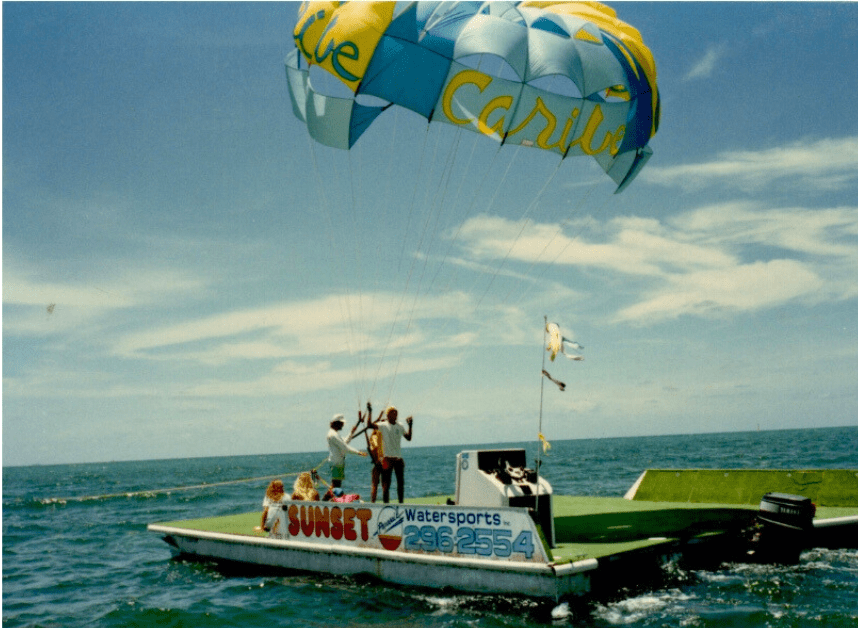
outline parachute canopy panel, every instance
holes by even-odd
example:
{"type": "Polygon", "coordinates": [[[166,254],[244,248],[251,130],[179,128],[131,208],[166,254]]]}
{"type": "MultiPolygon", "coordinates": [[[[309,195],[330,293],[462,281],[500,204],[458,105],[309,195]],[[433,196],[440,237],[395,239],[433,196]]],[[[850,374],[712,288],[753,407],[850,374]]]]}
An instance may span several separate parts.
{"type": "Polygon", "coordinates": [[[428,120],[441,121],[491,137],[500,142],[534,147],[568,156],[591,156],[622,190],[632,181],[652,152],[647,146],[657,129],[660,108],[654,59],[636,29],[618,19],[611,8],[596,2],[304,2],[301,6],[294,34],[296,49],[285,59],[294,114],[306,123],[310,135],[319,143],[349,149],[386,107],[367,107],[354,101],[360,96],[372,96],[416,112],[428,120]],[[313,89],[309,68],[314,65],[329,73],[354,95],[349,99],[320,94],[313,89]],[[467,65],[465,58],[481,60],[482,56],[499,60],[518,77],[498,76],[488,67],[467,65]],[[553,90],[545,83],[553,78],[574,84],[576,90],[553,90]]]}

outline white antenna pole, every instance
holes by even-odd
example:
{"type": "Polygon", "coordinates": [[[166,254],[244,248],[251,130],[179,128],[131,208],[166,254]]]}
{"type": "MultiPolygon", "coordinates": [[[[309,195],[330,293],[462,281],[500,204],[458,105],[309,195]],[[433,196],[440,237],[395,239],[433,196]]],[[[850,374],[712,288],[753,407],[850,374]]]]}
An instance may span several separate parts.
{"type": "MultiPolygon", "coordinates": [[[[544,375],[545,365],[545,349],[547,329],[547,315],[544,315],[543,337],[542,350],[542,369],[540,375],[541,386],[540,387],[540,397],[538,427],[538,434],[542,434],[543,396],[544,398],[544,383],[545,379],[544,375]]],[[[537,520],[538,520],[540,485],[539,481],[541,460],[541,440],[537,437],[536,472],[536,507],[535,511],[537,520]]]]}

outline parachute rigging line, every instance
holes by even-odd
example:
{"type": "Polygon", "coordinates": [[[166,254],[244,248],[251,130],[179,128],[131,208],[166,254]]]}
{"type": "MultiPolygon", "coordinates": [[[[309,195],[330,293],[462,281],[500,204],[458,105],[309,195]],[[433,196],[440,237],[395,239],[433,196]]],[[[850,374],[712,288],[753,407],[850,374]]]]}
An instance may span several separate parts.
{"type": "MultiPolygon", "coordinates": [[[[493,155],[488,168],[483,169],[483,176],[472,198],[471,203],[465,216],[459,221],[459,225],[445,252],[439,265],[430,283],[429,290],[435,285],[435,281],[446,261],[450,251],[453,245],[457,240],[463,226],[467,218],[471,213],[481,190],[490,173],[505,140],[505,136],[502,141],[498,143],[497,149],[493,155]]],[[[484,138],[476,137],[472,143],[471,151],[467,163],[468,167],[472,163],[478,142],[484,138]]],[[[459,199],[466,177],[463,176],[460,181],[455,198],[459,199]]],[[[504,175],[504,179],[509,171],[519,151],[516,150],[504,175]]],[[[481,55],[479,63],[477,65],[477,70],[481,72],[485,56],[481,55]]],[[[489,204],[489,208],[492,206],[499,190],[501,186],[497,186],[495,194],[489,204]]],[[[453,272],[453,276],[447,286],[448,289],[457,274],[453,272]]],[[[456,127],[460,135],[462,131],[462,127],[456,127]]]]}
{"type": "MultiPolygon", "coordinates": [[[[311,155],[311,160],[322,207],[328,223],[328,235],[330,243],[329,250],[331,256],[337,259],[335,263],[339,263],[341,269],[338,274],[341,279],[345,279],[345,261],[339,256],[332,253],[338,249],[334,237],[334,229],[330,202],[325,191],[325,187],[322,183],[314,142],[308,132],[307,136],[311,155]]],[[[347,281],[344,281],[344,289],[338,293],[337,298],[340,309],[340,316],[347,321],[350,333],[346,336],[346,343],[349,355],[352,362],[352,368],[356,368],[356,362],[355,351],[351,341],[355,336],[353,317],[351,312],[350,295],[347,281]]],[[[360,395],[359,382],[354,381],[356,399],[360,402],[360,395]]]]}
{"type": "MultiPolygon", "coordinates": [[[[527,206],[519,219],[524,221],[516,237],[501,261],[493,270],[488,284],[473,309],[474,314],[478,313],[483,301],[490,291],[493,282],[502,269],[522,235],[528,223],[531,212],[537,206],[541,198],[556,176],[563,162],[561,158],[538,192],[527,206]]],[[[466,293],[469,297],[474,293],[480,278],[489,273],[489,269],[484,268],[466,293]]],[[[429,392],[437,390],[448,380],[452,370],[452,366],[446,369],[446,373],[429,392]]],[[[519,145],[502,176],[506,179],[518,155],[519,145]]],[[[499,185],[486,209],[491,209],[498,194],[501,186],[499,185]]],[[[443,334],[450,322],[449,318],[438,333],[443,334]]],[[[414,410],[418,412],[423,402],[418,402],[414,410]]],[[[499,154],[500,145],[495,155],[499,154]]],[[[459,228],[465,223],[463,219],[459,228]]],[[[429,397],[428,393],[425,398],[429,397]]]]}
{"type": "MultiPolygon", "coordinates": [[[[429,291],[434,286],[447,259],[453,246],[457,241],[467,217],[470,217],[480,193],[492,170],[497,157],[500,153],[501,147],[499,143],[497,149],[494,153],[488,167],[484,169],[482,178],[475,192],[472,196],[471,201],[458,226],[445,251],[440,264],[433,277],[430,284],[429,291]]],[[[472,144],[471,152],[468,160],[468,164],[472,163],[478,140],[483,138],[474,137],[472,144]]],[[[466,177],[462,177],[459,187],[456,193],[456,198],[460,198],[466,177]]],[[[447,283],[444,292],[448,291],[452,283],[456,276],[456,270],[453,275],[447,283]]]]}
{"type": "MultiPolygon", "coordinates": [[[[545,274],[549,268],[553,266],[562,255],[577,239],[586,226],[586,224],[574,235],[563,249],[549,262],[542,264],[543,268],[524,290],[520,292],[513,305],[520,303],[545,274]]],[[[530,264],[524,274],[526,277],[533,269],[557,238],[563,231],[563,223],[561,220],[557,229],[551,238],[536,257],[530,264]]],[[[576,204],[575,208],[570,212],[574,215],[578,213],[587,202],[595,189],[600,183],[594,182],[576,204]]],[[[504,298],[504,302],[508,302],[512,297],[513,290],[511,289],[504,298]]],[[[604,209],[605,206],[608,200],[607,196],[600,209],[604,209]]],[[[592,220],[591,216],[588,220],[592,220]]]]}
{"type": "MultiPolygon", "coordinates": [[[[412,280],[417,258],[416,254],[411,261],[399,301],[396,307],[396,312],[390,324],[386,339],[382,346],[382,353],[377,363],[375,375],[372,382],[370,393],[367,398],[373,398],[377,384],[381,376],[381,370],[385,363],[389,349],[392,343],[396,328],[400,321],[406,297],[412,280]]],[[[422,175],[414,179],[414,183],[409,204],[409,209],[405,232],[402,238],[402,246],[397,267],[397,273],[401,272],[403,262],[411,229],[412,218],[417,201],[417,197],[420,186],[422,175]]],[[[428,150],[430,126],[427,122],[424,132],[419,164],[418,172],[423,173],[423,166],[428,150]]],[[[427,232],[429,221],[428,217],[423,226],[417,248],[419,252],[427,232]]],[[[392,159],[388,172],[388,182],[393,178],[390,174],[392,170],[392,159]]],[[[396,371],[400,362],[398,360],[392,376],[395,381],[396,371]]],[[[439,141],[435,141],[434,152],[436,155],[439,141]]],[[[427,204],[424,196],[423,206],[427,204]]],[[[435,162],[434,158],[431,163],[435,162]]]]}
{"type": "MultiPolygon", "coordinates": [[[[399,119],[399,108],[394,108],[393,127],[390,137],[390,148],[386,151],[387,159],[386,167],[377,170],[386,172],[384,192],[381,196],[370,194],[364,195],[362,184],[356,192],[354,180],[363,182],[363,151],[364,143],[356,144],[359,175],[354,177],[351,154],[354,150],[348,151],[353,202],[356,208],[361,198],[365,200],[360,209],[370,215],[370,208],[365,206],[370,201],[389,208],[389,202],[391,198],[391,182],[394,178],[392,174],[395,161],[395,145],[399,119]]],[[[360,304],[360,336],[364,341],[360,348],[360,377],[362,382],[367,382],[370,369],[370,347],[365,343],[371,341],[372,335],[363,333],[365,321],[376,320],[379,306],[384,306],[383,299],[373,298],[369,314],[365,313],[362,298],[360,304]]],[[[375,376],[369,381],[370,389],[366,398],[372,398],[386,357],[387,347],[390,343],[396,324],[396,316],[394,318],[388,338],[382,349],[375,371],[375,376]]],[[[356,245],[357,267],[361,282],[368,278],[363,276],[362,266],[359,262],[362,247],[356,245]]],[[[376,286],[381,285],[381,275],[379,265],[370,263],[370,267],[375,268],[374,282],[376,286]]],[[[414,203],[417,187],[415,183],[409,214],[409,222],[414,203]]],[[[398,265],[401,269],[401,259],[404,254],[404,248],[407,238],[403,236],[403,250],[398,265]]],[[[424,150],[428,135],[428,128],[424,138],[424,150]]],[[[357,226],[355,222],[353,232],[357,234],[357,226]]],[[[360,405],[360,396],[357,403],[360,405]]]]}
{"type": "MultiPolygon", "coordinates": [[[[451,175],[460,143],[461,130],[457,129],[452,147],[448,149],[445,164],[441,174],[439,184],[434,186],[435,192],[434,198],[430,204],[428,195],[432,191],[427,187],[427,195],[423,205],[428,208],[427,214],[415,253],[412,257],[405,289],[397,309],[397,313],[384,349],[385,355],[392,339],[394,328],[399,322],[405,300],[419,257],[423,256],[423,265],[417,285],[403,335],[407,336],[412,326],[415,312],[419,301],[428,263],[431,257],[430,252],[436,239],[438,226],[449,186],[451,175]],[[431,223],[434,225],[424,252],[423,247],[431,223]]],[[[393,390],[406,343],[402,343],[394,366],[387,398],[392,397],[393,390]]],[[[437,163],[436,159],[441,140],[438,135],[434,147],[432,163],[437,163]]],[[[379,362],[379,371],[382,366],[379,362]]]]}
{"type": "MultiPolygon", "coordinates": [[[[472,201],[466,213],[462,218],[443,258],[443,262],[445,262],[453,245],[457,241],[462,229],[473,211],[474,206],[480,197],[480,192],[483,186],[488,179],[498,155],[503,145],[499,144],[493,156],[488,168],[484,169],[484,175],[472,198],[472,201]]],[[[513,154],[501,179],[506,179],[519,153],[520,146],[519,145],[513,154]]],[[[501,186],[497,186],[493,195],[485,209],[490,210],[494,204],[501,186]]],[[[448,292],[457,276],[457,270],[452,275],[445,286],[442,292],[448,292]]],[[[481,277],[486,271],[484,270],[482,274],[477,277],[471,287],[466,293],[470,296],[474,291],[477,283],[481,277]]],[[[435,279],[434,277],[431,285],[434,285],[435,279]]],[[[473,149],[470,157],[473,157],[473,149]]],[[[436,277],[440,271],[439,267],[436,277]]]]}
{"type": "MultiPolygon", "coordinates": [[[[359,391],[365,387],[367,377],[368,361],[368,348],[365,344],[366,335],[365,324],[367,320],[364,310],[365,275],[362,252],[363,247],[359,239],[353,237],[349,239],[354,250],[354,278],[357,295],[357,315],[356,319],[357,337],[357,354],[358,374],[360,383],[359,391]]],[[[358,215],[363,212],[364,208],[359,200],[364,198],[361,184],[363,180],[363,143],[354,150],[346,152],[349,169],[349,188],[351,192],[351,204],[352,234],[358,234],[358,215]],[[354,169],[358,170],[356,177],[354,169]]],[[[362,398],[359,393],[357,401],[359,405],[362,398]]]]}
{"type": "Polygon", "coordinates": [[[528,205],[520,220],[523,220],[523,224],[516,237],[492,275],[486,288],[476,305],[475,309],[479,308],[482,302],[487,295],[495,279],[503,268],[522,235],[530,219],[529,215],[533,208],[536,207],[545,191],[556,175],[559,170],[562,160],[560,160],[551,175],[546,181],[533,200],[528,205]]]}
{"type": "MultiPolygon", "coordinates": [[[[550,263],[544,265],[543,269],[536,278],[538,280],[542,278],[549,268],[553,267],[566,251],[577,242],[583,231],[589,227],[593,220],[593,216],[589,215],[580,227],[569,240],[562,250],[557,253],[550,263]]],[[[603,200],[601,204],[594,213],[600,214],[611,200],[611,196],[606,196],[603,200]]],[[[532,287],[537,281],[529,286],[525,292],[525,295],[532,287]]],[[[516,304],[520,302],[524,295],[522,295],[516,302],[516,304]]]]}
{"type": "MultiPolygon", "coordinates": [[[[372,398],[375,392],[376,386],[390,346],[411,281],[414,268],[415,260],[412,258],[406,279],[396,311],[392,321],[385,341],[382,347],[382,353],[378,362],[370,393],[367,398],[372,398]]],[[[403,243],[398,264],[398,273],[401,269],[402,263],[405,256],[405,252],[408,240],[407,236],[409,231],[419,185],[419,178],[415,178],[414,188],[412,192],[406,228],[406,233],[402,236],[403,243]]],[[[418,172],[422,172],[422,167],[427,149],[429,130],[429,124],[427,124],[423,139],[418,172]]],[[[388,176],[388,180],[393,177],[388,176]]]]}
{"type": "MultiPolygon", "coordinates": [[[[403,242],[398,265],[398,270],[401,269],[402,261],[405,256],[405,250],[407,241],[407,237],[404,236],[410,231],[410,227],[418,186],[416,180],[410,203],[406,225],[405,234],[403,237],[403,242]]],[[[423,163],[426,151],[426,147],[428,142],[430,124],[427,120],[423,141],[423,146],[420,152],[420,160],[418,166],[418,173],[423,172],[423,163]]]]}

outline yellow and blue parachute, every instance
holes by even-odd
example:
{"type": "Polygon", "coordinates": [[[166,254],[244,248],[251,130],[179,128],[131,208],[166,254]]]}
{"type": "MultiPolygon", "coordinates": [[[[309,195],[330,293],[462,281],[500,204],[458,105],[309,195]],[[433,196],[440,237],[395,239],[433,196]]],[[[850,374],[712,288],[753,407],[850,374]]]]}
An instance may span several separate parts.
{"type": "Polygon", "coordinates": [[[530,146],[568,156],[591,156],[622,190],[634,179],[653,152],[647,145],[658,127],[660,109],[655,63],[638,30],[619,20],[611,8],[596,2],[303,2],[293,36],[297,47],[285,59],[294,114],[306,123],[310,136],[324,145],[350,149],[377,117],[392,105],[402,106],[428,119],[470,129],[506,144],[530,146]],[[314,88],[310,72],[312,65],[327,72],[348,90],[348,97],[325,94],[314,88]],[[482,66],[486,58],[493,60],[492,71],[482,66]]]}

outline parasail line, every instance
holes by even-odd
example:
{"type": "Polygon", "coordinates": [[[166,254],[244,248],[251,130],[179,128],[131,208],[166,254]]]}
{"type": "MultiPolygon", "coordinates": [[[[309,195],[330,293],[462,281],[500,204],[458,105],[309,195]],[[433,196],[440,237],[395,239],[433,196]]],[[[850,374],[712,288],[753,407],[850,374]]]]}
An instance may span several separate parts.
{"type": "MultiPolygon", "coordinates": [[[[514,304],[520,303],[527,294],[531,290],[533,286],[538,284],[540,279],[544,276],[548,269],[556,264],[558,259],[573,245],[576,243],[581,234],[590,224],[594,220],[591,214],[585,221],[574,235],[569,240],[565,247],[548,263],[543,268],[536,278],[519,297],[514,304]]],[[[611,196],[606,196],[603,201],[600,207],[597,208],[594,213],[601,213],[610,200],[611,196]]],[[[562,224],[555,236],[562,232],[562,224]]],[[[592,191],[598,183],[593,185],[592,191]]]]}
{"type": "MultiPolygon", "coordinates": [[[[405,237],[410,230],[411,219],[414,207],[414,203],[417,191],[418,183],[419,182],[415,181],[414,189],[412,195],[411,201],[409,205],[409,211],[406,225],[405,234],[403,238],[403,245],[398,264],[397,270],[401,269],[402,261],[405,256],[405,249],[407,238],[405,237]]],[[[418,173],[422,173],[423,169],[423,163],[426,151],[426,146],[428,142],[429,129],[431,120],[427,120],[426,129],[424,136],[423,148],[421,150],[420,157],[420,161],[418,165],[418,173]]]]}
{"type": "MultiPolygon", "coordinates": [[[[369,399],[374,395],[376,385],[396,328],[411,281],[416,261],[416,258],[412,258],[399,303],[382,350],[382,355],[379,360],[373,385],[369,399]]],[[[403,237],[403,245],[399,260],[398,271],[405,256],[405,250],[410,229],[411,219],[420,182],[418,178],[415,182],[410,204],[406,228],[406,232],[403,237]]],[[[422,179],[423,165],[427,150],[429,131],[429,126],[427,122],[423,145],[421,150],[418,170],[422,179]]],[[[434,148],[437,153],[437,140],[434,148]]],[[[425,226],[421,234],[425,235],[425,226]]]]}
{"type": "MultiPolygon", "coordinates": [[[[492,274],[490,281],[482,295],[474,306],[474,314],[479,309],[484,299],[487,295],[495,278],[499,273],[521,236],[527,225],[527,219],[523,225],[503,260],[497,267],[492,274]]],[[[526,218],[531,211],[538,203],[545,191],[556,175],[563,161],[560,160],[554,170],[544,183],[538,193],[522,214],[522,218],[526,218]]],[[[504,173],[503,178],[506,179],[519,153],[520,146],[518,146],[504,173]]],[[[480,275],[475,280],[471,288],[467,293],[470,295],[476,289],[476,285],[480,277],[490,272],[484,269],[480,275]]],[[[433,388],[434,391],[441,386],[449,377],[449,375],[452,371],[452,367],[447,369],[448,375],[440,379],[438,383],[433,388]]],[[[498,186],[488,206],[490,208],[493,204],[499,192],[500,186],[498,186]]],[[[449,323],[449,320],[442,329],[443,331],[449,323]]],[[[500,147],[495,155],[499,154],[500,147]]]]}
{"type": "MultiPolygon", "coordinates": [[[[339,277],[344,281],[345,298],[341,292],[336,296],[340,309],[340,315],[348,324],[350,332],[347,336],[346,341],[349,356],[352,362],[352,369],[356,368],[354,349],[352,342],[354,335],[354,327],[350,304],[350,294],[347,282],[345,282],[345,261],[337,256],[331,255],[340,266],[339,277]]],[[[325,192],[325,188],[322,184],[315,146],[309,133],[307,134],[314,174],[317,182],[318,193],[322,202],[322,207],[329,226],[328,235],[330,242],[329,252],[337,250],[336,242],[333,235],[334,231],[330,205],[325,192]]],[[[355,393],[360,400],[360,391],[355,381],[355,393]]]]}
{"type": "MultiPolygon", "coordinates": [[[[284,477],[298,477],[303,471],[266,476],[262,476],[210,483],[155,489],[147,489],[135,491],[86,496],[82,496],[58,498],[50,498],[45,502],[54,503],[79,502],[114,498],[133,497],[141,495],[150,495],[222,486],[276,479],[284,477]]],[[[316,471],[320,466],[326,462],[328,458],[326,457],[315,466],[311,471],[316,471]]]]}
{"type": "MultiPolygon", "coordinates": [[[[524,272],[525,276],[529,275],[531,271],[542,258],[563,230],[563,221],[560,221],[557,229],[554,234],[524,272]]],[[[586,202],[592,192],[597,184],[593,184],[588,190],[583,198],[577,203],[577,207],[573,210],[573,214],[577,213],[586,202]]],[[[537,280],[541,278],[549,267],[559,259],[559,254],[553,261],[548,263],[541,273],[538,275],[537,280]]],[[[520,293],[517,303],[521,301],[525,293],[528,292],[537,281],[533,281],[530,285],[524,292],[520,293]]],[[[512,295],[512,289],[505,296],[504,301],[508,301],[512,295]]],[[[564,252],[569,245],[560,252],[564,252]]]]}
{"type": "MultiPolygon", "coordinates": [[[[429,251],[435,239],[443,205],[437,201],[446,195],[441,192],[448,189],[450,176],[461,137],[461,130],[457,128],[453,147],[447,151],[447,158],[439,180],[439,185],[435,186],[435,194],[434,201],[430,203],[427,189],[427,196],[422,205],[427,208],[426,217],[419,241],[409,269],[408,281],[398,308],[395,320],[395,325],[399,322],[405,300],[419,256],[423,255],[423,265],[416,288],[404,334],[406,337],[409,332],[413,323],[414,312],[421,295],[421,288],[430,256],[429,251]],[[434,227],[426,247],[426,253],[422,249],[431,225],[434,221],[434,227]]],[[[405,348],[404,342],[400,347],[387,396],[391,396],[405,348]]],[[[440,135],[435,142],[434,154],[436,157],[441,140],[440,135]]],[[[391,328],[391,334],[388,340],[388,345],[393,336],[391,328]]],[[[433,155],[432,163],[438,163],[433,155]]]]}
{"type": "MultiPolygon", "coordinates": [[[[396,106],[393,110],[393,129],[390,135],[390,142],[388,150],[386,151],[387,161],[385,187],[384,193],[381,197],[382,200],[387,200],[391,198],[391,183],[394,179],[393,174],[393,168],[397,134],[398,130],[400,108],[396,106]]],[[[378,361],[375,374],[367,398],[370,399],[374,396],[378,379],[386,352],[383,350],[382,354],[378,361]]],[[[382,275],[377,264],[376,267],[376,285],[382,285],[382,275]]],[[[376,319],[377,308],[381,299],[374,302],[374,306],[370,315],[372,320],[376,319]]],[[[424,138],[424,146],[428,134],[428,130],[424,138]]],[[[397,267],[401,267],[401,256],[397,267]]],[[[409,222],[411,217],[411,208],[409,211],[409,222]]],[[[393,103],[387,106],[392,107],[393,103]]]]}
{"type": "MultiPolygon", "coordinates": [[[[446,262],[453,245],[457,240],[462,228],[464,225],[464,220],[460,220],[457,228],[447,247],[440,264],[430,283],[430,290],[434,286],[442,268],[446,262]]],[[[473,197],[465,215],[469,215],[478,197],[483,185],[488,178],[488,174],[491,170],[495,160],[500,150],[500,145],[495,152],[489,165],[484,171],[482,179],[473,197]]],[[[472,146],[470,154],[467,163],[469,167],[472,162],[479,138],[475,137],[472,146]]],[[[462,190],[466,177],[462,176],[456,195],[457,199],[461,197],[462,190]]],[[[448,285],[452,282],[452,278],[448,285]]]]}
{"type": "MultiPolygon", "coordinates": [[[[421,293],[421,289],[430,258],[429,251],[436,238],[438,224],[444,205],[443,201],[446,196],[455,160],[455,156],[458,152],[462,131],[457,129],[453,146],[448,152],[445,167],[442,173],[441,180],[445,185],[438,185],[434,203],[430,205],[424,230],[417,252],[421,254],[420,249],[426,234],[426,230],[432,220],[432,212],[435,211],[434,227],[423,257],[423,265],[417,285],[404,335],[406,338],[412,327],[414,316],[421,293]],[[441,202],[437,202],[440,196],[441,202]],[[443,188],[444,194],[440,193],[443,188]]],[[[391,397],[406,344],[402,343],[399,352],[390,385],[388,396],[391,397]]]]}
{"type": "MultiPolygon", "coordinates": [[[[504,173],[501,180],[506,179],[519,153],[520,146],[518,146],[515,152],[510,160],[504,173]]],[[[489,209],[493,206],[499,192],[501,186],[497,186],[495,190],[494,194],[488,204],[487,209],[489,209]]],[[[480,277],[478,275],[471,288],[468,292],[469,295],[475,290],[476,284],[480,277]]],[[[492,160],[492,165],[500,151],[500,147],[499,146],[492,160]]],[[[456,233],[456,237],[458,237],[464,222],[463,220],[456,233]]],[[[478,196],[479,188],[471,207],[476,203],[476,199],[478,196]]],[[[452,282],[455,276],[448,282],[448,287],[452,282]]],[[[485,270],[480,274],[486,274],[485,270]]],[[[488,178],[486,177],[484,181],[488,178]]]]}
{"type": "Polygon", "coordinates": [[[540,190],[536,197],[527,207],[522,217],[524,221],[520,230],[506,254],[492,275],[488,285],[477,303],[476,308],[479,308],[483,300],[488,293],[495,279],[507,261],[522,235],[529,221],[528,215],[531,211],[538,203],[548,186],[556,175],[560,168],[561,160],[551,175],[540,190]]]}
{"type": "MultiPolygon", "coordinates": [[[[348,238],[354,250],[354,278],[357,295],[357,315],[356,319],[357,337],[357,380],[356,384],[357,392],[357,403],[360,404],[366,383],[367,355],[365,343],[364,312],[364,275],[361,252],[362,248],[354,238],[348,238]]],[[[362,172],[356,178],[354,161],[357,160],[357,166],[359,170],[363,162],[360,154],[363,149],[362,143],[356,151],[347,151],[347,158],[349,169],[349,186],[351,193],[351,206],[352,234],[358,233],[357,217],[360,194],[360,190],[356,191],[356,182],[362,181],[362,172]]]]}
{"type": "Polygon", "coordinates": [[[53,498],[45,500],[50,503],[83,502],[83,501],[102,500],[116,498],[123,498],[136,497],[142,495],[152,495],[199,489],[268,480],[284,477],[297,476],[300,472],[282,474],[211,483],[166,488],[154,489],[147,489],[135,491],[84,496],[53,498]]]}

